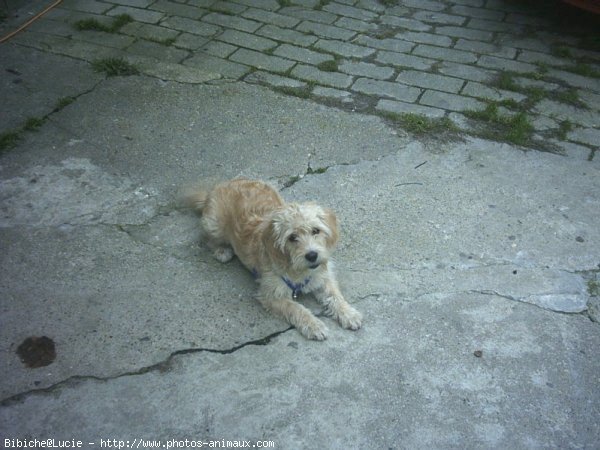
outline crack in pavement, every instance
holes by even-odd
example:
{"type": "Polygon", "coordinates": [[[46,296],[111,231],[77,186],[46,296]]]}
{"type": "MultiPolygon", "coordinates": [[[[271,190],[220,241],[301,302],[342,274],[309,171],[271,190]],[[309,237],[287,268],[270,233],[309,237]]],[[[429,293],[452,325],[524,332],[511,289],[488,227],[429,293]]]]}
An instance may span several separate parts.
{"type": "Polygon", "coordinates": [[[103,377],[92,375],[75,375],[44,388],[38,389],[33,389],[13,395],[4,399],[0,400],[0,407],[8,407],[12,405],[21,403],[31,396],[51,394],[65,387],[74,387],[87,381],[94,381],[107,382],[124,377],[144,375],[148,373],[157,371],[161,373],[167,372],[171,369],[171,365],[175,357],[205,352],[208,353],[215,353],[225,355],[234,353],[239,350],[248,346],[262,346],[267,345],[275,338],[295,328],[291,326],[289,328],[272,333],[265,337],[249,341],[238,345],[228,349],[193,348],[178,350],[173,352],[166,358],[162,361],[139,369],[115,375],[103,377]]]}

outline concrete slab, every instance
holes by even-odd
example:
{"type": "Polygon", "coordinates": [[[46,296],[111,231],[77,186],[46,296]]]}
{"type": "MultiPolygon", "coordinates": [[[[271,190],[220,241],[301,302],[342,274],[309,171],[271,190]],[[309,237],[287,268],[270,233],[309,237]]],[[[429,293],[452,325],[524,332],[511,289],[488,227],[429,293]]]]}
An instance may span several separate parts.
{"type": "Polygon", "coordinates": [[[0,87],[2,108],[0,112],[0,133],[22,127],[29,118],[44,118],[59,106],[61,99],[77,97],[83,93],[89,91],[105,77],[101,74],[95,73],[88,64],[80,61],[64,58],[36,50],[13,45],[9,43],[2,43],[2,57],[0,61],[0,87]]]}
{"type": "Polygon", "coordinates": [[[50,389],[7,402],[0,411],[0,419],[12,436],[51,436],[57,439],[83,439],[90,449],[114,439],[130,446],[153,440],[165,446],[192,448],[199,442],[249,440],[251,445],[274,443],[274,448],[305,448],[317,445],[329,448],[572,448],[594,448],[598,431],[598,399],[594,390],[585,389],[599,376],[593,350],[599,344],[597,326],[584,317],[560,315],[503,299],[474,294],[427,296],[418,300],[403,296],[380,296],[360,305],[370,314],[364,329],[354,334],[332,325],[330,339],[322,343],[304,341],[293,329],[275,338],[267,345],[248,345],[229,355],[201,352],[173,357],[167,363],[146,373],[108,379],[74,379],[50,389]]]}

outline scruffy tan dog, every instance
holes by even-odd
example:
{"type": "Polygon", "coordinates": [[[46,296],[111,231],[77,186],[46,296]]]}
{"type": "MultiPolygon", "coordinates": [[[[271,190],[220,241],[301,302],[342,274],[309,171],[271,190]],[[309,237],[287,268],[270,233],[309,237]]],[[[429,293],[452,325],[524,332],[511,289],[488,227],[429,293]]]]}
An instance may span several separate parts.
{"type": "Polygon", "coordinates": [[[187,196],[189,200],[202,214],[201,223],[205,239],[219,261],[228,262],[235,254],[260,284],[258,299],[267,310],[284,318],[308,339],[323,340],[327,335],[327,327],[305,307],[294,301],[300,293],[312,292],[324,308],[325,313],[331,316],[347,329],[356,330],[361,327],[362,315],[347,303],[341,293],[333,273],[330,254],[338,238],[337,220],[333,212],[312,203],[285,203],[277,191],[263,182],[239,178],[220,184],[209,191],[197,191],[187,196]]]}

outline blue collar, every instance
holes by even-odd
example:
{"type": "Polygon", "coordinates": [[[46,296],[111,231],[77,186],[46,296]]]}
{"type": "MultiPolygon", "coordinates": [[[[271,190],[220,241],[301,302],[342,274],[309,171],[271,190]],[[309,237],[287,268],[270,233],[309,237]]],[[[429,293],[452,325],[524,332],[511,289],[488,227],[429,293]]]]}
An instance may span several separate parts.
{"type": "MultiPolygon", "coordinates": [[[[303,289],[308,285],[311,280],[310,277],[305,279],[302,283],[295,283],[286,277],[282,276],[281,278],[292,291],[292,298],[296,300],[301,293],[303,289]]],[[[254,267],[251,271],[252,277],[256,280],[260,278],[260,274],[254,267]]]]}
{"type": "Polygon", "coordinates": [[[306,287],[310,281],[310,278],[306,278],[302,283],[293,283],[292,281],[285,277],[281,277],[282,279],[286,284],[292,291],[292,297],[293,299],[297,299],[300,293],[301,294],[302,293],[302,289],[306,287]]]}

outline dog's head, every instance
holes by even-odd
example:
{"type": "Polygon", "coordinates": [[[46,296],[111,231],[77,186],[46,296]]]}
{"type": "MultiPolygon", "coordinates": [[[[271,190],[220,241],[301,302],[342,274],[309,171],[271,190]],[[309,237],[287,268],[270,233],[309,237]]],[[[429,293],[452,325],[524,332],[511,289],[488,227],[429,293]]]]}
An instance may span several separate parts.
{"type": "Polygon", "coordinates": [[[274,212],[270,221],[269,232],[265,234],[265,247],[270,249],[271,259],[279,265],[299,272],[316,269],[327,262],[338,239],[338,229],[336,215],[330,210],[313,203],[295,204],[291,203],[274,212]]]}

